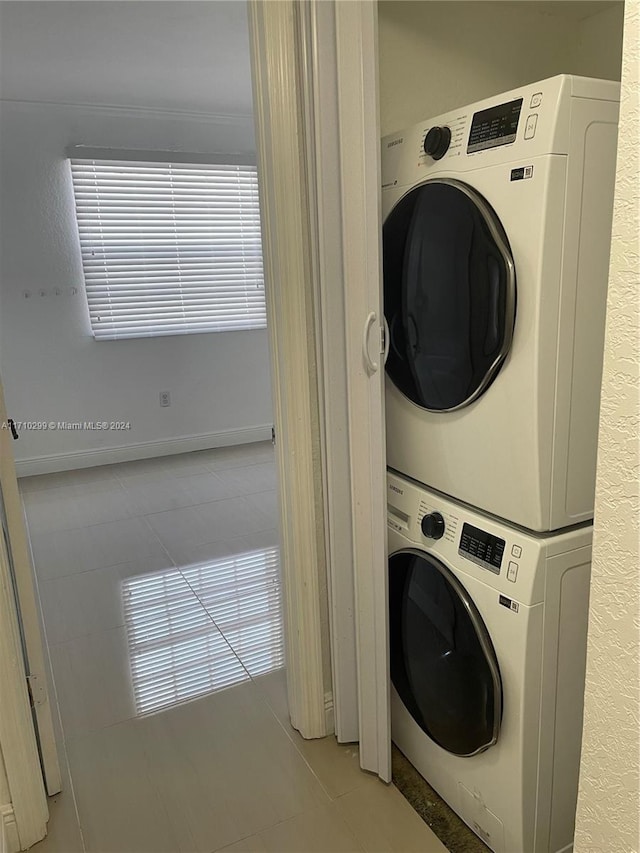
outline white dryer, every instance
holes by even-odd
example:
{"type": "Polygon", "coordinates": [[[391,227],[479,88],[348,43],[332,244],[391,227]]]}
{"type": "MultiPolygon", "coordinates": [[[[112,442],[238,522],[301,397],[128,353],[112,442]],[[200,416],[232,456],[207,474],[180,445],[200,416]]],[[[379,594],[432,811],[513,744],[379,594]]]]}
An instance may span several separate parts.
{"type": "Polygon", "coordinates": [[[388,477],[388,508],[391,701],[392,739],[421,774],[491,849],[499,853],[553,853],[572,850],[581,743],[592,532],[592,525],[583,525],[552,536],[540,536],[488,517],[389,472],[388,477]]]}
{"type": "Polygon", "coordinates": [[[444,114],[382,139],[384,299],[390,342],[387,366],[387,463],[394,469],[455,498],[535,531],[554,530],[592,518],[598,421],[616,151],[619,83],[562,75],[444,114]]]}

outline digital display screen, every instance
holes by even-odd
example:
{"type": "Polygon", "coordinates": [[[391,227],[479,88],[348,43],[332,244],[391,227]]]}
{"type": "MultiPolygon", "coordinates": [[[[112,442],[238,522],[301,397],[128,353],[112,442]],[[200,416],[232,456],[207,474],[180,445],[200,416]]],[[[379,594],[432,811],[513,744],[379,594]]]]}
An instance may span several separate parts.
{"type": "Polygon", "coordinates": [[[465,557],[499,575],[506,544],[504,540],[464,522],[459,547],[459,553],[465,557]]]}
{"type": "Polygon", "coordinates": [[[511,143],[515,141],[523,99],[521,98],[510,102],[475,113],[472,120],[467,149],[467,154],[511,143]]]}

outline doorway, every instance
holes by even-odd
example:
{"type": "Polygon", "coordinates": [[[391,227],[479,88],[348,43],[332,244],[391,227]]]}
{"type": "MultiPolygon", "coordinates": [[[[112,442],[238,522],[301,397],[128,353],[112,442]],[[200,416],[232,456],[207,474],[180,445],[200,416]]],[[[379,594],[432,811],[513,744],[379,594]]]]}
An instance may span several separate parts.
{"type": "MultiPolygon", "coordinates": [[[[121,800],[92,819],[94,802],[103,800],[111,766],[135,780],[145,762],[123,769],[132,756],[125,744],[173,708],[217,696],[252,693],[270,721],[274,714],[258,679],[274,674],[287,726],[276,466],[271,438],[273,420],[264,293],[254,252],[257,192],[247,14],[242,4],[38,4],[30,6],[2,3],[2,141],[3,233],[2,262],[2,375],[19,438],[14,442],[52,679],[49,691],[63,772],[63,794],[51,804],[50,844],[76,850],[114,818],[121,800]],[[102,337],[108,310],[84,299],[95,287],[95,257],[110,277],[110,318],[130,323],[128,309],[142,288],[153,291],[148,313],[162,325],[173,306],[167,296],[171,254],[165,232],[176,225],[179,198],[188,214],[179,256],[182,314],[198,331],[207,288],[201,281],[214,253],[201,249],[203,240],[216,244],[230,277],[223,304],[243,272],[262,296],[261,315],[254,292],[245,295],[244,328],[195,334],[102,337]],[[242,263],[233,255],[233,238],[223,244],[216,211],[206,220],[199,198],[215,180],[233,190],[220,190],[221,215],[250,234],[242,244],[242,263]],[[157,205],[164,199],[167,162],[171,167],[173,214],[157,205]],[[60,829],[75,813],[86,840],[76,830],[63,840],[60,829]],[[107,235],[100,250],[90,238],[97,226],[107,235]],[[135,204],[136,225],[125,222],[127,210],[135,204]],[[88,180],[97,187],[98,202],[87,195],[88,180]],[[107,735],[124,739],[106,749],[107,735]],[[90,781],[82,776],[87,763],[93,768],[90,781]]],[[[157,843],[178,844],[175,833],[159,819],[157,843]]],[[[196,723],[177,727],[195,738],[196,723]]],[[[214,839],[216,846],[236,839],[233,834],[214,839]]],[[[104,849],[118,848],[117,831],[104,849]]],[[[126,835],[135,840],[135,818],[126,835]]]]}

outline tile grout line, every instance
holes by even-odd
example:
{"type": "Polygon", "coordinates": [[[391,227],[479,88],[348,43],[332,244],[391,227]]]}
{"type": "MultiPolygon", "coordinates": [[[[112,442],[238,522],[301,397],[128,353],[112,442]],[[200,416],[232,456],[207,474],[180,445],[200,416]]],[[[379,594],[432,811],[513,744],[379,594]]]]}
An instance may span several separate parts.
{"type": "MultiPolygon", "coordinates": [[[[60,580],[84,576],[100,571],[104,571],[128,565],[137,561],[137,559],[151,559],[150,557],[146,556],[131,560],[127,560],[116,563],[103,566],[99,566],[89,569],[85,569],[81,571],[68,574],[60,575],[41,579],[41,583],[46,584],[60,580]]],[[[158,571],[169,568],[177,568],[172,560],[172,565],[168,567],[160,567],[158,571]]]]}
{"type": "MultiPolygon", "coordinates": [[[[200,598],[197,593],[183,573],[180,567],[176,564],[168,550],[161,541],[157,535],[156,531],[152,527],[148,521],[147,523],[160,543],[161,547],[172,562],[178,572],[213,625],[220,634],[234,657],[247,675],[249,680],[253,682],[251,675],[240,658],[230,644],[226,636],[215,621],[213,617],[200,598]]],[[[208,695],[205,693],[200,696],[208,695]]],[[[201,697],[193,697],[194,699],[201,697]]]]}
{"type": "MultiPolygon", "coordinates": [[[[315,772],[306,757],[300,749],[294,738],[288,730],[271,705],[268,696],[264,690],[260,688],[259,684],[252,678],[252,682],[260,692],[263,701],[269,711],[285,734],[289,741],[293,746],[298,754],[301,758],[328,798],[330,802],[334,802],[337,798],[332,797],[329,791],[317,774],[315,772]]],[[[288,700],[287,702],[287,710],[288,708],[288,700]]]]}
{"type": "MultiPolygon", "coordinates": [[[[132,512],[122,518],[71,527],[60,527],[42,531],[36,531],[34,535],[39,536],[90,529],[101,526],[140,519],[145,520],[152,516],[160,515],[169,512],[176,512],[185,509],[191,509],[197,507],[243,499],[254,497],[277,491],[278,490],[270,488],[255,492],[251,492],[205,501],[196,502],[192,504],[187,504],[162,510],[158,510],[147,513],[138,513],[132,512]]],[[[26,515],[28,515],[28,509],[25,504],[26,515]]],[[[126,486],[123,487],[126,496],[126,486]]]]}
{"type": "Polygon", "coordinates": [[[239,656],[234,650],[226,636],[226,635],[215,621],[212,614],[211,614],[179,567],[177,569],[200,605],[201,606],[216,629],[220,634],[233,655],[237,660],[244,671],[247,675],[249,680],[253,683],[253,678],[239,656]]]}
{"type": "MultiPolygon", "coordinates": [[[[228,847],[233,846],[247,839],[258,836],[263,843],[265,842],[261,834],[269,832],[278,827],[290,822],[298,819],[306,813],[318,811],[324,808],[330,808],[332,801],[328,804],[323,804],[316,806],[312,809],[304,809],[296,814],[278,821],[270,826],[266,827],[242,837],[221,848],[217,848],[209,853],[223,853],[228,847]]],[[[334,815],[346,828],[353,837],[358,847],[348,853],[367,853],[366,849],[360,842],[355,833],[343,817],[339,815],[334,815]]]]}
{"type": "Polygon", "coordinates": [[[276,491],[273,489],[267,489],[257,492],[250,492],[242,494],[224,497],[225,498],[217,498],[210,501],[202,501],[192,504],[188,504],[177,507],[132,516],[138,518],[147,518],[151,516],[158,515],[168,512],[172,512],[200,506],[207,506],[214,503],[218,503],[266,494],[268,492],[276,491]]]}
{"type": "MultiPolygon", "coordinates": [[[[169,459],[181,456],[187,457],[191,454],[207,453],[221,451],[230,447],[242,447],[246,445],[228,445],[217,448],[210,448],[203,451],[190,451],[180,454],[169,454],[159,457],[145,457],[141,459],[130,460],[125,462],[115,462],[87,468],[70,469],[26,476],[18,478],[21,494],[41,492],[55,489],[60,487],[55,486],[50,489],[45,486],[40,488],[28,485],[29,480],[37,478],[54,477],[63,474],[71,474],[76,472],[93,470],[99,468],[113,469],[132,463],[147,461],[156,461],[164,458],[169,459]]],[[[224,468],[213,468],[209,462],[200,462],[209,473],[238,469],[244,469],[273,462],[273,452],[271,452],[270,457],[245,464],[232,465],[224,468]]],[[[98,475],[97,481],[108,482],[112,479],[121,484],[128,478],[119,476],[116,470],[112,470],[107,474],[98,475]]],[[[192,476],[192,472],[185,474],[174,474],[177,478],[192,476]]],[[[246,446],[251,446],[255,444],[272,444],[268,442],[251,442],[246,446]]],[[[167,470],[167,474],[173,473],[167,470]]]]}

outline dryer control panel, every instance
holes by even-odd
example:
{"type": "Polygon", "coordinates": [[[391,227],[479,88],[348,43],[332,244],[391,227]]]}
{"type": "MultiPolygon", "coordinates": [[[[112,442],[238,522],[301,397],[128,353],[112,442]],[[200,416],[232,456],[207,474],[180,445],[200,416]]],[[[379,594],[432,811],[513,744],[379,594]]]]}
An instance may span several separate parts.
{"type": "Polygon", "coordinates": [[[515,142],[523,101],[523,97],[473,113],[467,147],[467,153],[473,153],[515,142]]]}

